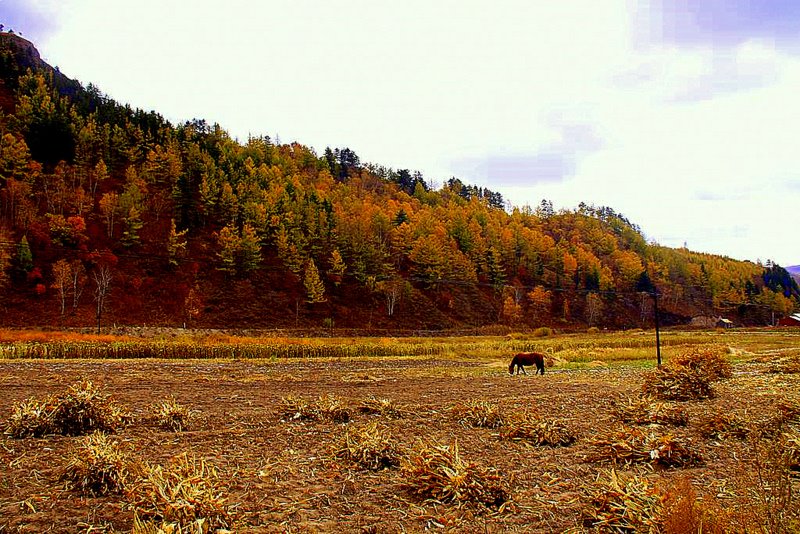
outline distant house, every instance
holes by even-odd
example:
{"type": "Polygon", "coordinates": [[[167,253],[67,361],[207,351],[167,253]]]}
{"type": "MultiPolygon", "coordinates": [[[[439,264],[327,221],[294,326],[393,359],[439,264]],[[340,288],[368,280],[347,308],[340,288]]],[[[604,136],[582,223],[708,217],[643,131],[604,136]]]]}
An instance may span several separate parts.
{"type": "Polygon", "coordinates": [[[795,326],[800,327],[800,313],[797,313],[790,316],[782,318],[778,321],[778,326],[795,326]]]}
{"type": "Polygon", "coordinates": [[[717,321],[715,326],[718,328],[730,328],[734,327],[734,323],[730,320],[722,317],[719,317],[717,321]]]}
{"type": "Polygon", "coordinates": [[[728,319],[722,317],[704,316],[697,316],[692,319],[690,325],[695,327],[706,328],[732,328],[735,324],[728,319]]]}

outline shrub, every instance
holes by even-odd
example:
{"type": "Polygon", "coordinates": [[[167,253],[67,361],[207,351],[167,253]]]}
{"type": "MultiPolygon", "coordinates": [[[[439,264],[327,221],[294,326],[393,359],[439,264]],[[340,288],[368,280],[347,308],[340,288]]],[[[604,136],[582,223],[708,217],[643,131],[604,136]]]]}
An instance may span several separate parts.
{"type": "Polygon", "coordinates": [[[660,517],[663,508],[662,495],[647,479],[636,475],[622,476],[614,470],[599,474],[594,484],[583,489],[583,500],[587,503],[582,512],[583,526],[599,532],[631,533],[648,532],[655,533],[663,531],[660,517]]]}
{"type": "Polygon", "coordinates": [[[158,465],[146,467],[145,474],[137,484],[126,491],[128,500],[133,508],[141,532],[153,527],[153,523],[161,524],[161,529],[170,532],[180,532],[184,529],[188,532],[213,532],[219,529],[229,529],[233,522],[232,511],[221,491],[219,478],[215,469],[203,460],[183,454],[174,459],[167,468],[158,465]]]}
{"type": "Polygon", "coordinates": [[[660,521],[663,525],[663,534],[683,534],[692,533],[725,534],[729,532],[722,520],[723,514],[721,510],[713,504],[708,504],[704,501],[698,499],[690,480],[685,477],[681,477],[664,493],[663,504],[660,515],[660,521]]]}
{"type": "Polygon", "coordinates": [[[698,453],[693,451],[681,440],[669,434],[662,435],[652,432],[647,432],[640,428],[621,426],[617,428],[588,440],[592,449],[588,457],[589,461],[604,462],[611,462],[615,464],[649,463],[664,467],[690,466],[702,463],[702,456],[698,453]]]}
{"type": "Polygon", "coordinates": [[[473,427],[494,429],[500,427],[503,423],[503,417],[500,412],[500,406],[492,402],[471,400],[464,403],[460,403],[455,406],[452,411],[455,417],[462,423],[473,427]]]}
{"type": "Polygon", "coordinates": [[[194,418],[194,413],[185,406],[178,404],[174,398],[162,401],[154,406],[153,410],[156,424],[163,429],[180,432],[189,428],[191,422],[194,418]]]}
{"type": "Polygon", "coordinates": [[[542,419],[538,415],[528,412],[512,415],[500,429],[500,439],[515,441],[524,441],[539,446],[567,446],[573,443],[576,439],[573,433],[563,425],[555,421],[542,419]]]}
{"type": "Polygon", "coordinates": [[[466,462],[460,457],[457,442],[450,446],[445,446],[427,443],[422,443],[404,459],[402,468],[403,480],[403,487],[414,496],[441,503],[461,503],[503,509],[510,497],[506,489],[501,485],[499,475],[466,462]]]}
{"type": "Polygon", "coordinates": [[[587,331],[588,334],[598,334],[600,331],[601,330],[597,327],[593,327],[595,326],[588,328],[587,331]]]}
{"type": "Polygon", "coordinates": [[[83,444],[78,447],[73,458],[65,467],[61,477],[66,483],[67,489],[76,490],[96,496],[122,492],[131,475],[124,454],[120,451],[118,442],[110,439],[106,434],[95,432],[87,437],[83,444]]]}
{"type": "Polygon", "coordinates": [[[554,333],[552,329],[548,327],[539,327],[532,332],[532,336],[535,337],[549,337],[553,335],[554,333]]]}
{"type": "Polygon", "coordinates": [[[336,453],[337,457],[354,462],[367,469],[375,471],[387,468],[400,466],[400,454],[397,444],[385,427],[380,427],[375,421],[363,427],[352,427],[347,429],[343,440],[336,453]]]}

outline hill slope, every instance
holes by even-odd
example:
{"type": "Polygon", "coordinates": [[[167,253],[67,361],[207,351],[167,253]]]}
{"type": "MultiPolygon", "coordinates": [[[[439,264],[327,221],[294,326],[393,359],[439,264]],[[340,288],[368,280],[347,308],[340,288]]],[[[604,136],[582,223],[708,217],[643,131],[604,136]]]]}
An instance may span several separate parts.
{"type": "Polygon", "coordinates": [[[155,324],[227,327],[348,327],[377,330],[473,328],[492,325],[584,327],[589,324],[626,328],[652,324],[652,300],[640,291],[659,290],[665,323],[687,322],[692,315],[725,313],[742,323],[762,323],[772,308],[782,313],[796,305],[798,294],[768,287],[762,265],[646,243],[638,227],[610,208],[582,204],[573,211],[554,212],[550,203],[504,211],[502,195],[452,179],[435,192],[420,173],[363,163],[351,148],[327,149],[320,155],[300,144],[278,145],[266,136],[238,144],[221,127],[197,120],[174,126],[157,114],[118,104],[91,85],[85,88],[38,61],[21,62],[20,57],[38,57],[23,42],[0,36],[0,59],[3,63],[0,168],[0,273],[5,291],[0,323],[19,325],[155,324]]]}

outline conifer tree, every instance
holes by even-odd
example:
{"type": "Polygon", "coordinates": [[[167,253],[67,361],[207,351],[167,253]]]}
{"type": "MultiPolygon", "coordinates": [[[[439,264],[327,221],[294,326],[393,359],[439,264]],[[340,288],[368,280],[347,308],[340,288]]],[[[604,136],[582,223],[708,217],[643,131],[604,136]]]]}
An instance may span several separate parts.
{"type": "Polygon", "coordinates": [[[329,272],[330,277],[337,286],[341,283],[341,281],[346,269],[346,266],[342,257],[338,249],[334,249],[331,254],[331,268],[329,272]]]}
{"type": "Polygon", "coordinates": [[[17,246],[17,267],[21,273],[26,274],[33,269],[33,256],[26,236],[23,236],[20,242],[17,246]]]}
{"type": "Polygon", "coordinates": [[[242,229],[239,246],[241,257],[241,266],[243,271],[248,272],[252,271],[258,268],[261,262],[261,245],[255,230],[251,225],[245,224],[242,229]]]}
{"type": "Polygon", "coordinates": [[[235,230],[230,226],[226,226],[221,230],[217,236],[217,244],[219,248],[217,255],[221,263],[218,269],[226,272],[232,274],[236,272],[236,260],[240,245],[240,239],[235,230]]]}
{"type": "Polygon", "coordinates": [[[188,230],[186,229],[177,232],[175,220],[173,218],[171,221],[167,245],[167,251],[169,264],[174,266],[178,265],[178,260],[179,256],[185,253],[187,244],[185,237],[188,230]]]}
{"type": "Polygon", "coordinates": [[[305,286],[309,303],[320,303],[326,301],[324,284],[321,279],[317,268],[313,260],[309,260],[306,267],[304,281],[304,286],[305,286]]]}

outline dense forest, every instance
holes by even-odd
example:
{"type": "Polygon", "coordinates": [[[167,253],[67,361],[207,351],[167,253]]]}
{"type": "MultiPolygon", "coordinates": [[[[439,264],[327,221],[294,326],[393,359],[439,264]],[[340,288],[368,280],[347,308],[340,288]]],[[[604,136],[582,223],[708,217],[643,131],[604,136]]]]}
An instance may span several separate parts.
{"type": "Polygon", "coordinates": [[[630,328],[652,325],[655,294],[665,323],[684,324],[696,315],[723,315],[739,324],[765,324],[798,308],[800,289],[785,269],[770,262],[763,265],[647,243],[639,227],[611,208],[582,203],[574,209],[556,211],[548,200],[534,207],[509,207],[501,194],[451,178],[436,190],[421,173],[362,162],[352,148],[325,149],[322,155],[299,143],[280,144],[265,136],[238,142],[218,125],[195,119],[175,126],[154,111],[146,112],[114,101],[91,84],[85,87],[42,62],[33,45],[15,35],[0,34],[0,324],[78,326],[104,324],[274,328],[342,327],[378,330],[477,328],[500,324],[516,328],[545,326],[630,328]]]}

